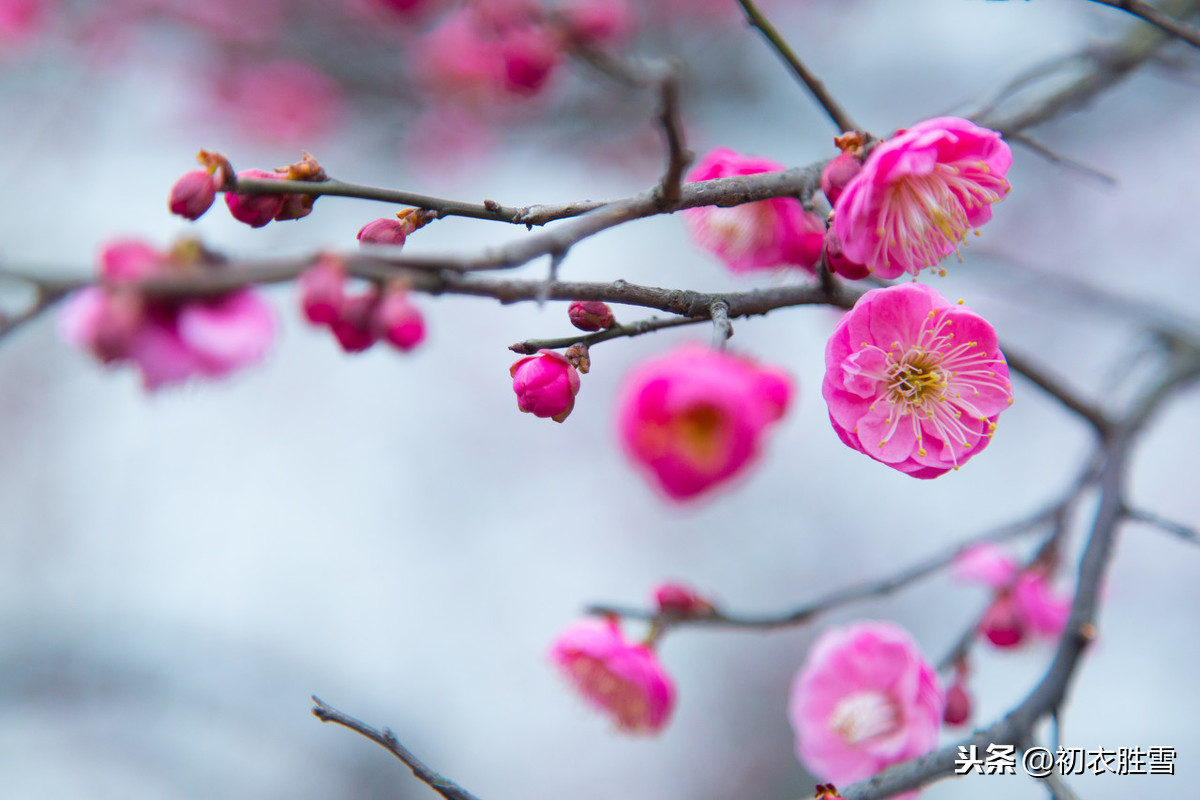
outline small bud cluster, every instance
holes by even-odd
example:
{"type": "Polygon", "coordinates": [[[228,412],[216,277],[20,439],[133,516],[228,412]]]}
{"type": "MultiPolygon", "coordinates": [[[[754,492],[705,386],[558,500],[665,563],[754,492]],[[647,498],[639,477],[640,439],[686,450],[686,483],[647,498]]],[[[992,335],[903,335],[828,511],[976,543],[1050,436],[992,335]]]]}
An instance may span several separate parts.
{"type": "Polygon", "coordinates": [[[328,327],[343,350],[348,353],[363,352],[380,340],[403,352],[408,352],[421,343],[425,336],[424,319],[418,307],[412,303],[406,287],[399,283],[390,284],[382,289],[373,284],[356,293],[347,292],[348,275],[342,261],[335,256],[325,255],[301,275],[299,281],[302,313],[314,325],[328,327]]]}
{"type": "Polygon", "coordinates": [[[325,171],[310,154],[304,153],[301,161],[269,172],[257,169],[245,170],[235,174],[228,160],[222,155],[201,150],[197,158],[205,168],[186,173],[178,179],[172,188],[169,199],[169,207],[172,213],[194,221],[204,214],[211,206],[218,191],[224,191],[226,204],[233,218],[254,228],[260,228],[273,221],[298,220],[311,213],[317,195],[297,193],[268,193],[238,192],[238,181],[246,179],[322,182],[328,179],[325,171]]]}

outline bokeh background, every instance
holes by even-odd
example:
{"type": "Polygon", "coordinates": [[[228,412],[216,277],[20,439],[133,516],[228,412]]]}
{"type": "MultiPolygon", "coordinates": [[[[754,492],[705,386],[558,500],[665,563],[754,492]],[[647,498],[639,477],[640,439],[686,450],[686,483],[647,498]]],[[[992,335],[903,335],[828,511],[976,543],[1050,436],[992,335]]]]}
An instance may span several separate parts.
{"type": "MultiPolygon", "coordinates": [[[[292,288],[269,290],[282,332],[268,361],[225,381],[145,394],[130,370],[107,370],[59,342],[47,317],[0,343],[0,797],[10,798],[380,798],[433,796],[379,747],[309,716],[310,693],[397,735],[429,763],[484,798],[797,798],[815,783],[796,760],[785,710],[789,683],[816,632],[858,617],[898,620],[936,660],[988,602],[982,591],[938,576],[894,597],[843,609],[808,627],[770,634],[688,629],[668,636],[661,653],[679,688],[675,720],[656,740],[622,738],[570,693],[545,659],[550,641],[592,601],[645,605],[659,580],[684,580],[736,611],[779,611],[851,582],[876,578],[1054,500],[1073,479],[1091,443],[1080,423],[1022,379],[991,448],[959,473],[917,482],[842,447],[829,427],[819,389],[833,310],[795,308],[736,323],[732,347],[791,371],[800,397],[750,477],[715,498],[681,509],[657,497],[618,450],[612,401],[631,365],[709,330],[683,329],[597,346],[573,415],[563,426],[517,413],[507,372],[512,341],[570,333],[563,304],[508,306],[471,298],[420,298],[431,331],[427,343],[408,357],[378,348],[353,358],[299,320],[292,288]]],[[[309,219],[250,231],[217,207],[194,225],[166,213],[165,194],[200,146],[225,152],[239,168],[282,166],[309,149],[336,178],[476,201],[488,197],[510,205],[625,196],[653,183],[661,169],[651,96],[626,91],[567,63],[543,92],[447,108],[416,78],[437,12],[409,17],[361,4],[211,3],[210,16],[164,0],[106,4],[45,3],[0,45],[0,261],[53,274],[88,274],[99,244],[129,234],[160,245],[189,234],[232,256],[256,257],[353,247],[357,227],[393,209],[366,201],[322,199],[309,219]],[[284,57],[319,68],[328,83],[279,104],[275,88],[238,100],[257,64],[284,57]]],[[[926,279],[990,318],[1002,335],[1102,403],[1116,403],[1136,389],[1149,344],[1139,318],[1200,330],[1195,308],[1200,237],[1192,201],[1200,148],[1200,58],[1178,43],[1089,108],[1036,129],[1038,140],[1115,178],[1113,185],[1017,148],[1010,196],[948,277],[926,279]],[[1071,286],[1082,281],[1123,299],[1110,303],[1071,286]]],[[[858,119],[879,134],[940,113],[970,110],[1022,70],[1122,35],[1139,22],[1081,0],[1005,3],[976,0],[816,0],[768,5],[787,37],[858,119]]],[[[1082,776],[1071,784],[1090,800],[1154,791],[1181,798],[1197,790],[1197,549],[1156,530],[1131,527],[1123,534],[1105,594],[1100,643],[1086,659],[1063,720],[1063,743],[1088,748],[1175,746],[1177,777],[1082,776]]],[[[694,151],[721,145],[799,165],[830,156],[832,129],[728,1],[682,9],[635,3],[640,28],[620,46],[640,55],[677,57],[687,70],[683,120],[694,151]]],[[[804,276],[735,277],[690,242],[677,218],[628,224],[573,248],[563,276],[711,290],[778,285],[804,276]]],[[[1143,439],[1131,484],[1137,503],[1194,526],[1200,518],[1193,457],[1200,444],[1196,391],[1174,401],[1143,439]]],[[[1050,644],[1001,653],[981,648],[974,662],[975,723],[986,724],[1020,700],[1048,665],[1050,644]]],[[[508,226],[448,218],[410,238],[411,253],[469,252],[525,234],[508,226]]],[[[1020,775],[945,782],[926,790],[927,798],[1042,798],[1045,789],[1020,775]]],[[[1078,64],[1069,60],[1012,104],[1059,86],[1078,64]]]]}

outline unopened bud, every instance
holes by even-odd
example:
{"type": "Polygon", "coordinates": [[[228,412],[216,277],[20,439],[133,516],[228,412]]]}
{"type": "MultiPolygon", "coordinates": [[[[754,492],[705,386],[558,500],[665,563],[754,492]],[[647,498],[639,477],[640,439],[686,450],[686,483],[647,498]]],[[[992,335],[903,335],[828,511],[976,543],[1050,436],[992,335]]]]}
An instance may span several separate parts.
{"type": "Polygon", "coordinates": [[[214,202],[217,188],[213,175],[206,170],[201,169],[190,171],[181,176],[172,187],[169,199],[169,208],[172,213],[194,221],[204,214],[214,202]]]}
{"type": "Polygon", "coordinates": [[[314,265],[310,267],[300,276],[298,283],[301,293],[301,307],[305,316],[311,323],[321,325],[332,325],[340,318],[345,302],[344,283],[346,279],[346,273],[339,260],[332,256],[322,256],[314,265]]]}
{"type": "Polygon", "coordinates": [[[391,345],[404,352],[410,351],[423,341],[425,334],[425,325],[423,317],[418,307],[410,301],[408,292],[402,288],[393,288],[385,293],[375,312],[375,325],[377,334],[391,345]]]}
{"type": "Polygon", "coordinates": [[[1017,646],[1024,640],[1025,627],[1011,594],[1005,592],[999,594],[984,614],[980,624],[980,630],[993,645],[1000,648],[1008,648],[1017,646]]]}
{"type": "Polygon", "coordinates": [[[826,270],[839,275],[849,280],[861,280],[869,275],[870,271],[866,266],[853,261],[846,257],[843,252],[841,239],[837,235],[832,224],[828,228],[824,237],[822,257],[826,270]]]}
{"type": "Polygon", "coordinates": [[[821,175],[821,188],[831,205],[836,205],[837,201],[847,184],[858,174],[862,167],[862,160],[851,152],[843,152],[827,164],[821,175]]]}
{"type": "MultiPolygon", "coordinates": [[[[283,209],[284,196],[277,194],[238,194],[226,191],[225,200],[232,216],[236,219],[254,228],[263,227],[276,218],[283,209]]],[[[260,170],[252,169],[238,173],[238,178],[257,179],[276,179],[276,175],[260,170]]]]}
{"type": "Polygon", "coordinates": [[[675,583],[664,583],[656,588],[654,594],[655,603],[659,612],[679,616],[705,616],[714,613],[715,609],[711,603],[689,587],[675,583]]]}
{"type": "Polygon", "coordinates": [[[371,347],[377,339],[374,322],[375,312],[379,302],[377,290],[373,288],[364,293],[346,298],[338,318],[332,323],[331,328],[341,347],[348,353],[362,352],[371,347]]]}
{"type": "Polygon", "coordinates": [[[571,323],[578,329],[589,332],[593,332],[614,327],[616,323],[611,309],[606,303],[598,301],[574,301],[569,306],[568,313],[571,323]]]}
{"type": "Polygon", "coordinates": [[[380,218],[366,224],[358,231],[357,238],[361,246],[382,245],[397,247],[403,246],[407,237],[408,227],[403,221],[393,218],[380,218]]]}
{"type": "Polygon", "coordinates": [[[964,724],[970,717],[972,708],[971,699],[965,688],[961,676],[948,688],[946,695],[946,703],[943,718],[945,724],[955,726],[964,724]]]}

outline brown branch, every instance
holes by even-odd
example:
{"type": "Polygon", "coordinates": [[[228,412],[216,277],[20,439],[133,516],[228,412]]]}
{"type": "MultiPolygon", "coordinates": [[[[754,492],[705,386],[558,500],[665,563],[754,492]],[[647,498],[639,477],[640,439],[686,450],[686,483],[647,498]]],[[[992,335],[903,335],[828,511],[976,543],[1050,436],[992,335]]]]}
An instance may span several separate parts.
{"type": "Polygon", "coordinates": [[[429,786],[447,800],[479,800],[474,795],[451,780],[432,770],[398,741],[391,729],[378,730],[328,705],[315,696],[312,696],[313,707],[312,714],[323,722],[332,722],[353,731],[378,744],[390,752],[410,769],[416,778],[429,786]]]}
{"type": "Polygon", "coordinates": [[[1200,48],[1200,30],[1179,20],[1150,3],[1139,0],[1091,0],[1096,3],[1119,9],[1139,18],[1164,32],[1180,39],[1194,47],[1200,48]]]}
{"type": "Polygon", "coordinates": [[[1032,362],[1024,356],[1006,346],[1001,347],[1009,367],[1036,385],[1064,406],[1086,420],[1102,436],[1107,435],[1113,424],[1102,412],[1067,388],[1059,378],[1051,375],[1042,367],[1032,362]]]}
{"type": "Polygon", "coordinates": [[[684,174],[693,157],[692,153],[687,149],[683,129],[680,108],[680,92],[678,70],[671,68],[663,75],[659,83],[660,101],[657,118],[665,137],[667,149],[667,167],[660,181],[659,194],[662,210],[667,211],[675,209],[680,199],[684,174]]]}
{"type": "Polygon", "coordinates": [[[1200,543],[1200,531],[1195,528],[1148,511],[1139,509],[1126,509],[1126,515],[1131,521],[1140,522],[1157,528],[1192,543],[1200,543]]]}
{"type": "Polygon", "coordinates": [[[821,106],[837,128],[839,133],[862,130],[827,90],[821,80],[806,67],[783,37],[752,0],[738,0],[745,13],[749,24],[758,29],[795,75],[805,86],[821,106]]]}

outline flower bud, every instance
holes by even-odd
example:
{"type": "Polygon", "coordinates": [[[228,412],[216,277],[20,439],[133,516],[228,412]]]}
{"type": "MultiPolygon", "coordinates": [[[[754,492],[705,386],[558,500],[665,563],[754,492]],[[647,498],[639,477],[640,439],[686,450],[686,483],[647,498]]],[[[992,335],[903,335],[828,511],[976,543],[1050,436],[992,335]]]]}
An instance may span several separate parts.
{"type": "Polygon", "coordinates": [[[664,583],[656,588],[654,594],[655,603],[659,612],[676,616],[706,616],[712,614],[715,610],[712,604],[689,587],[674,583],[664,583]]]}
{"type": "Polygon", "coordinates": [[[535,355],[520,359],[510,367],[510,374],[513,379],[513,388],[518,398],[518,407],[522,412],[531,413],[540,418],[550,418],[560,423],[565,420],[574,407],[574,399],[580,388],[580,380],[578,372],[565,356],[552,350],[542,349],[535,355]]]}
{"type": "Polygon", "coordinates": [[[948,725],[956,726],[964,724],[970,717],[972,708],[971,699],[965,688],[965,680],[961,674],[956,677],[954,682],[947,691],[945,708],[942,720],[948,725]]]}
{"type": "Polygon", "coordinates": [[[866,266],[852,261],[845,256],[842,249],[842,243],[831,224],[825,234],[822,255],[826,269],[849,280],[860,280],[868,276],[870,272],[866,266]]]}
{"type": "Polygon", "coordinates": [[[127,358],[142,325],[145,314],[145,303],[141,293],[126,288],[115,289],[104,294],[100,313],[96,316],[90,348],[97,358],[106,363],[127,358]]]}
{"type": "Polygon", "coordinates": [[[862,168],[862,160],[850,152],[842,152],[828,163],[822,173],[821,180],[821,187],[830,204],[834,205],[846,186],[862,168]]]}
{"type": "MultiPolygon", "coordinates": [[[[233,192],[226,192],[225,201],[233,218],[254,228],[263,227],[278,216],[284,208],[284,196],[275,194],[237,194],[233,192]]],[[[238,173],[238,178],[261,179],[276,179],[276,175],[257,169],[251,169],[238,173]]]]}
{"type": "Polygon", "coordinates": [[[505,88],[512,92],[529,95],[537,93],[544,85],[559,58],[559,44],[549,32],[539,27],[530,26],[513,31],[505,37],[501,45],[501,55],[504,65],[505,88]]]}
{"type": "Polygon", "coordinates": [[[373,345],[377,339],[374,323],[375,314],[379,301],[377,291],[372,288],[363,294],[347,297],[337,319],[331,324],[331,328],[342,349],[350,354],[364,351],[373,345]]]}
{"type": "Polygon", "coordinates": [[[614,327],[616,323],[611,309],[606,303],[597,301],[575,301],[570,304],[568,312],[571,323],[578,329],[589,332],[593,332],[614,327]]]}
{"type": "Polygon", "coordinates": [[[323,256],[301,275],[298,282],[301,293],[301,307],[305,316],[311,323],[321,325],[332,325],[340,318],[345,302],[344,283],[346,279],[346,273],[338,259],[331,256],[323,256]]]}
{"type": "Polygon", "coordinates": [[[377,334],[391,345],[404,352],[410,351],[423,341],[425,334],[425,323],[419,308],[410,301],[406,289],[389,289],[384,295],[375,312],[375,326],[377,334]]]}
{"type": "Polygon", "coordinates": [[[403,246],[406,240],[409,226],[405,222],[395,218],[380,218],[366,224],[359,231],[357,236],[360,246],[381,245],[387,245],[397,247],[403,246]]]}
{"type": "Polygon", "coordinates": [[[169,208],[172,213],[194,221],[204,214],[214,202],[217,188],[213,175],[207,170],[200,169],[187,172],[178,179],[172,187],[169,199],[169,208]]]}
{"type": "Polygon", "coordinates": [[[999,648],[1017,647],[1023,640],[1025,635],[1025,625],[1011,594],[1007,592],[1001,592],[984,614],[980,624],[980,630],[993,645],[999,648]]]}

